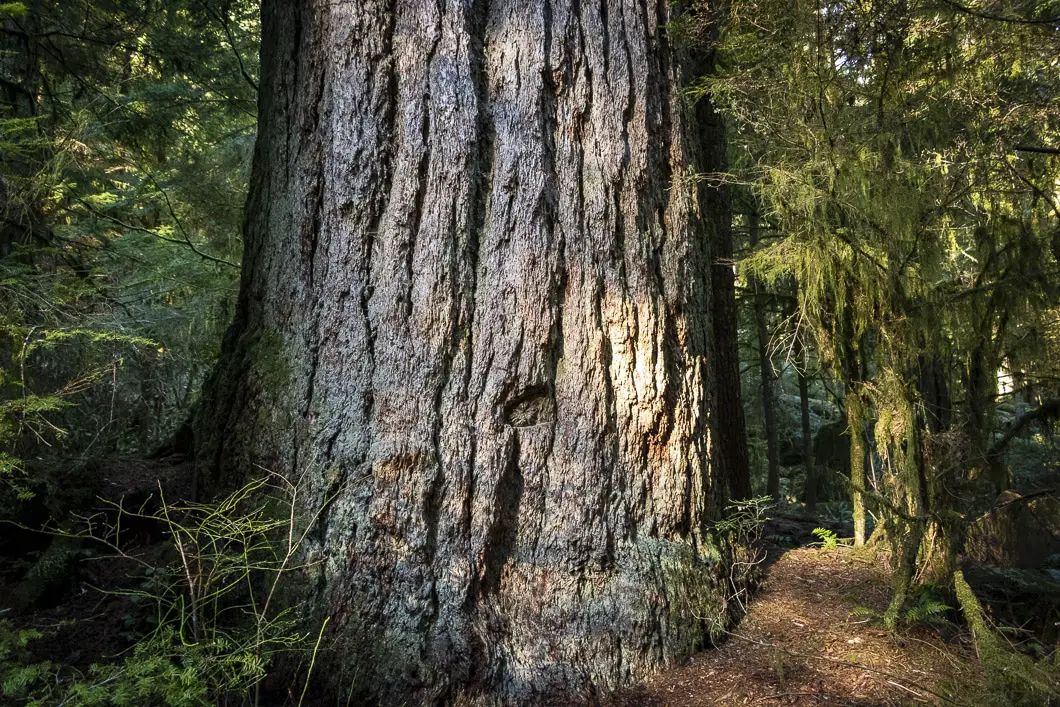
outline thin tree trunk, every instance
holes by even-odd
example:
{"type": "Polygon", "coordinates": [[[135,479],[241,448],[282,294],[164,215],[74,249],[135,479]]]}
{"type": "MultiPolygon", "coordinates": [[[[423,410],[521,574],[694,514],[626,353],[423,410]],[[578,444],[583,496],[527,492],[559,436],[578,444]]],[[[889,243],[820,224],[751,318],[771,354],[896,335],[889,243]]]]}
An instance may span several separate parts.
{"type": "Polygon", "coordinates": [[[919,363],[917,383],[926,414],[926,431],[932,433],[938,433],[949,429],[951,423],[952,411],[948,384],[942,362],[936,358],[927,359],[921,355],[919,363]]]}
{"type": "Polygon", "coordinates": [[[979,462],[987,472],[986,476],[998,494],[1008,487],[1008,474],[997,455],[991,454],[995,424],[995,409],[997,390],[996,362],[990,353],[991,345],[986,334],[981,339],[980,344],[973,349],[969,357],[967,373],[968,429],[979,462]]]}
{"type": "Polygon", "coordinates": [[[866,447],[864,433],[864,423],[861,402],[858,397],[858,392],[852,388],[848,388],[846,395],[846,408],[850,438],[850,460],[852,512],[854,529],[854,542],[856,546],[864,546],[867,536],[867,517],[864,492],[866,480],[865,469],[866,447]]]}
{"type": "MultiPolygon", "coordinates": [[[[760,392],[766,436],[768,469],[766,494],[776,499],[780,496],[779,486],[780,471],[779,454],[779,430],[777,416],[776,377],[769,354],[769,332],[766,305],[767,292],[753,275],[748,275],[748,286],[752,293],[760,368],[761,382],[760,392]]],[[[752,208],[748,214],[750,247],[754,248],[758,243],[759,219],[757,212],[752,208]]]]}
{"type": "MultiPolygon", "coordinates": [[[[850,485],[855,546],[863,546],[867,540],[866,481],[866,453],[864,402],[862,398],[862,383],[869,374],[866,349],[868,337],[863,333],[859,335],[854,325],[852,309],[845,307],[840,315],[836,346],[844,384],[844,403],[850,440],[849,466],[850,470],[850,485]]],[[[853,298],[853,293],[848,282],[846,296],[850,302],[853,298]]]]}
{"type": "MultiPolygon", "coordinates": [[[[849,465],[850,469],[850,486],[852,505],[852,517],[854,528],[854,542],[856,546],[863,546],[867,540],[866,481],[866,454],[864,404],[861,395],[861,384],[864,379],[865,368],[859,348],[854,341],[849,340],[844,343],[841,356],[845,388],[844,401],[850,441],[849,465]]],[[[848,311],[845,331],[853,332],[848,311]]]]}
{"type": "Polygon", "coordinates": [[[819,484],[813,450],[813,444],[810,421],[810,413],[807,371],[809,364],[809,354],[796,337],[796,357],[801,360],[796,372],[798,381],[799,392],[802,440],[802,451],[805,483],[804,490],[804,498],[807,508],[811,511],[815,510],[817,500],[819,484]]]}
{"type": "Polygon", "coordinates": [[[308,542],[312,566],[304,605],[330,616],[329,680],[387,704],[539,702],[629,685],[702,644],[725,617],[724,568],[706,528],[726,500],[708,460],[721,433],[712,405],[711,232],[698,213],[694,172],[710,172],[683,90],[683,60],[666,35],[674,9],[666,0],[645,3],[502,0],[303,2],[264,0],[260,133],[247,212],[245,264],[238,310],[198,420],[199,458],[209,485],[235,482],[259,464],[303,481],[310,509],[333,499],[308,542]]]}
{"type": "Polygon", "coordinates": [[[5,140],[18,146],[3,155],[3,168],[0,172],[0,256],[8,255],[18,245],[29,243],[42,227],[41,205],[37,190],[38,173],[48,157],[37,126],[28,121],[38,116],[38,100],[41,78],[36,42],[33,36],[37,30],[39,9],[31,2],[25,15],[17,18],[0,18],[0,117],[27,121],[14,129],[8,126],[5,140]]]}

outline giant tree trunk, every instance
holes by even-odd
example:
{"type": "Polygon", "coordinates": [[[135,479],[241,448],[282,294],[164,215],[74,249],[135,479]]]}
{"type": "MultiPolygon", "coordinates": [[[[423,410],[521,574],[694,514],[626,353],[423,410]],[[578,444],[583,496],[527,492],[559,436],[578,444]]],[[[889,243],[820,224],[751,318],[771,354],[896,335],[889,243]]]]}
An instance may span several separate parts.
{"type": "Polygon", "coordinates": [[[308,508],[334,495],[309,543],[315,565],[306,604],[330,615],[331,671],[321,672],[387,704],[533,702],[558,694],[614,688],[638,680],[701,643],[725,615],[722,556],[710,542],[707,523],[725,501],[707,460],[712,446],[711,242],[699,213],[702,160],[683,92],[682,58],[666,35],[673,11],[669,0],[588,3],[575,0],[358,0],[354,2],[264,0],[260,129],[246,223],[245,264],[238,310],[199,420],[199,454],[210,484],[232,482],[259,464],[302,481],[308,508]]]}

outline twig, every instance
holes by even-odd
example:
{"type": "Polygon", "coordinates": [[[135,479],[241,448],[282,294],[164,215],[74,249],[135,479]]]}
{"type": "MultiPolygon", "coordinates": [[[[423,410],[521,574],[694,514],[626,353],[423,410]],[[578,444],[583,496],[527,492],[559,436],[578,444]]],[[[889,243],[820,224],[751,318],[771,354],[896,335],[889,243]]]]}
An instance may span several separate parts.
{"type": "Polygon", "coordinates": [[[898,683],[888,679],[887,683],[916,696],[921,699],[926,700],[926,697],[917,692],[898,683]]]}
{"type": "MultiPolygon", "coordinates": [[[[85,691],[90,693],[93,690],[117,679],[125,672],[125,668],[122,668],[113,675],[101,681],[89,686],[85,691]]],[[[57,707],[63,707],[76,697],[78,697],[83,693],[79,690],[76,694],[70,696],[57,705],[57,707]]]]}
{"type": "Polygon", "coordinates": [[[1006,433],[987,451],[987,456],[999,455],[1005,448],[1023,429],[1028,424],[1043,418],[1057,415],[1060,411],[1060,398],[1044,402],[1037,408],[1025,413],[1016,419],[1006,433]]]}
{"type": "MultiPolygon", "coordinates": [[[[180,537],[181,528],[173,523],[170,519],[168,511],[168,505],[165,501],[161,484],[159,480],[160,501],[164,518],[176,542],[183,566],[191,600],[191,615],[193,634],[197,643],[200,639],[200,630],[198,616],[198,605],[197,586],[192,576],[191,568],[180,537]]],[[[201,577],[201,571],[197,575],[201,577]]]]}
{"type": "Polygon", "coordinates": [[[321,627],[312,655],[310,664],[307,673],[305,683],[298,703],[298,707],[302,706],[309,684],[322,638],[327,625],[331,618],[329,615],[324,621],[321,627]]]}
{"type": "MultiPolygon", "coordinates": [[[[210,255],[200,250],[193,244],[183,226],[178,223],[183,239],[170,238],[154,230],[129,224],[115,217],[100,211],[83,199],[78,199],[79,203],[94,215],[107,220],[127,230],[139,232],[151,235],[163,241],[187,246],[197,255],[207,260],[236,269],[241,268],[239,264],[210,255]]],[[[155,181],[155,185],[168,203],[168,198],[155,181]]],[[[172,206],[167,204],[171,215],[176,220],[172,206]]]]}
{"type": "Polygon", "coordinates": [[[769,700],[780,699],[785,697],[804,696],[820,697],[819,693],[811,692],[785,692],[783,693],[777,693],[760,697],[755,700],[756,703],[769,700]]]}
{"type": "Polygon", "coordinates": [[[1017,150],[1015,151],[1054,155],[1060,155],[1060,148],[1055,148],[1038,146],[1018,145],[1013,149],[1017,150]]]}
{"type": "Polygon", "coordinates": [[[257,83],[249,73],[246,68],[242,57],[239,51],[229,25],[227,18],[218,14],[203,0],[199,0],[199,4],[212,16],[216,19],[221,26],[228,40],[231,49],[237,60],[241,74],[244,79],[255,92],[259,93],[259,87],[257,83]]]}

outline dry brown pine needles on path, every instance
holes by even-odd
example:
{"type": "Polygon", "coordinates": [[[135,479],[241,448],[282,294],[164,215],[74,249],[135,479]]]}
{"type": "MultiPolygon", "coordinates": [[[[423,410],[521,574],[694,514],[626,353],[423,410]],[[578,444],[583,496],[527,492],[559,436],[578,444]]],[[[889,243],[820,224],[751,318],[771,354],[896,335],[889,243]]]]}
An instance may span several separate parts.
{"type": "Polygon", "coordinates": [[[859,607],[882,613],[890,597],[890,580],[885,565],[842,548],[833,551],[805,548],[787,552],[770,567],[766,579],[749,606],[749,614],[719,648],[698,654],[686,665],[662,673],[648,683],[622,694],[616,702],[623,707],[644,706],[689,707],[711,705],[837,705],[978,704],[975,696],[985,694],[985,678],[969,634],[950,625],[938,630],[915,626],[892,635],[870,617],[853,613],[859,607]]]}

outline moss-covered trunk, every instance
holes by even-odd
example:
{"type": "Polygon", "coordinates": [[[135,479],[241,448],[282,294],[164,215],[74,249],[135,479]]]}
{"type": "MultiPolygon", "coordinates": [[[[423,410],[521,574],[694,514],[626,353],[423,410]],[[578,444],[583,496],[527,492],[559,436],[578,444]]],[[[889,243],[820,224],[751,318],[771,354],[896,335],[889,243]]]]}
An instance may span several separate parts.
{"type": "Polygon", "coordinates": [[[247,215],[245,264],[238,310],[199,420],[199,459],[208,485],[254,473],[254,463],[303,481],[309,507],[334,497],[308,543],[314,561],[306,604],[332,616],[324,660],[343,671],[316,672],[389,704],[434,702],[522,703],[616,687],[641,679],[701,642],[724,609],[723,591],[712,589],[728,571],[704,530],[725,499],[708,461],[713,444],[710,214],[698,214],[704,186],[693,173],[713,171],[691,125],[680,52],[667,34],[675,12],[668,1],[587,3],[574,0],[361,0],[351,3],[264,1],[261,122],[247,215]]]}
{"type": "Polygon", "coordinates": [[[864,432],[864,424],[861,401],[858,397],[858,392],[849,388],[846,393],[846,409],[850,438],[850,461],[852,513],[854,529],[854,542],[856,546],[864,545],[867,538],[867,515],[865,491],[866,477],[866,468],[865,461],[867,453],[864,432]]]}

